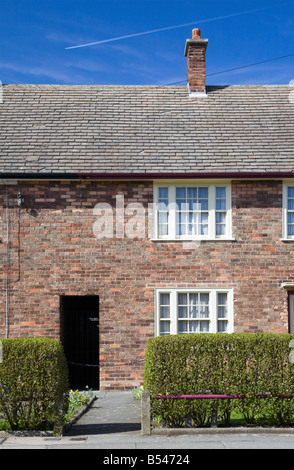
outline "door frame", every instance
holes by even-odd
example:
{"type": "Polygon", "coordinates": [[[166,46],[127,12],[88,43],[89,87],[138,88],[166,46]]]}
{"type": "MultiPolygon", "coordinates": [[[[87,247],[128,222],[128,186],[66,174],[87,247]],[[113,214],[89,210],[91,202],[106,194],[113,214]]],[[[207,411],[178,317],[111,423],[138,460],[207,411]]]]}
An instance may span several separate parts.
{"type": "MultiPolygon", "coordinates": [[[[97,305],[97,314],[93,312],[93,316],[89,311],[87,318],[92,321],[93,320],[98,320],[97,325],[98,329],[97,334],[98,349],[97,350],[97,364],[92,360],[88,361],[80,360],[76,360],[77,364],[76,365],[77,367],[79,362],[84,363],[82,362],[88,363],[89,362],[93,363],[92,365],[88,364],[83,367],[90,367],[93,371],[92,367],[94,366],[97,373],[97,386],[88,385],[96,390],[100,388],[100,367],[99,360],[100,350],[99,352],[100,344],[99,312],[100,302],[99,295],[93,294],[84,295],[76,294],[67,295],[63,294],[65,295],[60,295],[60,340],[65,352],[65,356],[69,355],[70,356],[74,350],[70,349],[66,350],[67,343],[69,338],[65,330],[66,326],[66,322],[68,321],[70,316],[68,313],[67,309],[73,299],[77,297],[82,303],[84,298],[85,306],[86,311],[87,309],[87,301],[91,298],[93,305],[91,306],[95,306],[93,300],[94,298],[97,305]],[[70,302],[66,306],[66,299],[70,302]],[[89,317],[89,312],[90,314],[93,318],[89,317]]],[[[76,361],[66,356],[67,361],[68,361],[69,370],[74,367],[74,362],[69,362],[71,360],[76,361]]],[[[83,332],[91,330],[84,330],[84,326],[82,329],[83,332]]],[[[78,341],[77,346],[81,344],[79,339],[78,341]]],[[[80,313],[79,308],[75,313],[80,313]]],[[[74,325],[74,323],[67,325],[69,326],[74,325]]],[[[73,330],[73,331],[77,332],[80,330],[73,330]]],[[[75,378],[78,377],[74,374],[75,378]]]]}
{"type": "Polygon", "coordinates": [[[288,331],[290,334],[294,334],[294,291],[288,291],[288,331]]]}

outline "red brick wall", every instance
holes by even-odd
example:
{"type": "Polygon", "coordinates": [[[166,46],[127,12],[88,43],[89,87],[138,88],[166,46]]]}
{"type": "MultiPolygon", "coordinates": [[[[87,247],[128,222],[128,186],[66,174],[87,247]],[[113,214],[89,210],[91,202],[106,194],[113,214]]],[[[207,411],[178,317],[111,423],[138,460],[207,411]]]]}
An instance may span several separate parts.
{"type": "MultiPolygon", "coordinates": [[[[117,194],[123,195],[125,206],[131,202],[139,202],[146,208],[153,200],[152,182],[56,182],[20,182],[24,199],[24,205],[19,209],[16,204],[17,186],[8,186],[10,223],[10,275],[9,336],[45,336],[60,339],[60,295],[100,295],[100,340],[101,388],[122,388],[135,386],[142,383],[145,346],[148,338],[154,335],[154,289],[159,286],[178,287],[234,287],[234,306],[235,332],[288,332],[287,292],[281,287],[282,281],[294,280],[294,265],[292,261],[294,245],[280,241],[282,234],[282,181],[233,181],[232,186],[232,220],[234,241],[203,242],[195,249],[184,249],[179,243],[151,242],[147,237],[147,219],[146,224],[146,237],[139,239],[122,238],[98,239],[93,235],[93,225],[97,218],[92,211],[98,202],[106,202],[115,208],[117,194]]],[[[0,337],[5,337],[7,270],[6,195],[4,185],[0,190],[1,205],[0,250],[2,268],[0,276],[1,294],[0,337]]]]}

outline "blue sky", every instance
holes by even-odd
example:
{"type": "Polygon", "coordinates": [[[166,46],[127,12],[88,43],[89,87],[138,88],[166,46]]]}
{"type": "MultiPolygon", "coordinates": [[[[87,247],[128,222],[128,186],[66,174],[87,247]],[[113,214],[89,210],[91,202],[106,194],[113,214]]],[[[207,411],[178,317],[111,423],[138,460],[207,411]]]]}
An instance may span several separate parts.
{"type": "Polygon", "coordinates": [[[0,79],[2,83],[58,84],[78,84],[165,85],[177,82],[183,86],[186,82],[186,60],[184,53],[186,39],[191,38],[193,27],[200,27],[203,38],[208,38],[207,59],[207,85],[239,84],[287,84],[294,79],[294,56],[216,75],[211,75],[218,72],[294,53],[294,1],[262,0],[87,0],[80,1],[71,0],[2,0],[0,22],[1,39],[0,56],[0,79]],[[72,46],[96,42],[153,30],[187,24],[193,24],[84,47],[65,49],[72,46]]]}

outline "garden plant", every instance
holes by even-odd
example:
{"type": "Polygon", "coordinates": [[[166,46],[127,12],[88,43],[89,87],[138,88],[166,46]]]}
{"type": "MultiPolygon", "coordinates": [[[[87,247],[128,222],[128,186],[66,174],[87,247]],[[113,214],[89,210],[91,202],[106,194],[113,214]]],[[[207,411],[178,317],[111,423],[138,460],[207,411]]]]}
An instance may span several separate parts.
{"type": "Polygon", "coordinates": [[[235,418],[247,425],[294,425],[294,373],[288,360],[289,352],[289,343],[293,336],[288,334],[225,334],[191,334],[175,335],[152,338],[147,342],[144,382],[144,388],[150,391],[152,417],[160,423],[164,420],[167,426],[176,427],[185,426],[188,417],[193,426],[208,426],[211,420],[212,405],[217,405],[219,424],[226,426],[231,425],[235,418]],[[202,394],[212,395],[219,394],[242,396],[242,399],[202,400],[174,399],[155,399],[155,395],[200,395],[202,394]]]}

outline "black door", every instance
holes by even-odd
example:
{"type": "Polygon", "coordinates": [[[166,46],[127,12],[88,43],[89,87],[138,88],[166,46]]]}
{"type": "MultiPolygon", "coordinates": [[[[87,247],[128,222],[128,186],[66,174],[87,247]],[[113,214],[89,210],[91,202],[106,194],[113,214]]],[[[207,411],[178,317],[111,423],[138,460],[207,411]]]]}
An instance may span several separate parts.
{"type": "Polygon", "coordinates": [[[61,339],[68,364],[69,372],[69,380],[71,388],[82,390],[88,387],[94,390],[99,390],[99,296],[61,296],[60,304],[61,308],[61,339]]]}

